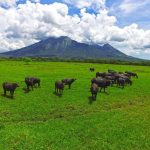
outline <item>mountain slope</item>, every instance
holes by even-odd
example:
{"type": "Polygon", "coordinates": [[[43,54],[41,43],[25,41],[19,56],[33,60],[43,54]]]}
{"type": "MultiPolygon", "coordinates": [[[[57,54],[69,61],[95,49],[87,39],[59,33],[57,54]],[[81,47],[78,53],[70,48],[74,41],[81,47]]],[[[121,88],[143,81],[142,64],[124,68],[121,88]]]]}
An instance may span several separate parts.
{"type": "Polygon", "coordinates": [[[13,57],[24,57],[28,56],[33,57],[52,57],[71,58],[104,58],[123,59],[131,59],[131,57],[126,55],[118,50],[112,47],[112,46],[108,44],[102,45],[104,46],[95,45],[91,45],[83,43],[80,43],[71,39],[67,37],[61,37],[57,38],[51,37],[47,39],[34,44],[27,47],[22,48],[18,50],[12,51],[7,52],[0,54],[0,56],[13,57]]]}

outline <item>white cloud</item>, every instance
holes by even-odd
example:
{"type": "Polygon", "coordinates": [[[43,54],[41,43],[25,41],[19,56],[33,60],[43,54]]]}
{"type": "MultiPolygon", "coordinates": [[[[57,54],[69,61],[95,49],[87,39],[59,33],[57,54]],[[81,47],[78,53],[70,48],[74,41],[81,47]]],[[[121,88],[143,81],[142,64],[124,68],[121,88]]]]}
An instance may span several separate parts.
{"type": "Polygon", "coordinates": [[[16,5],[16,0],[0,0],[0,6],[2,6],[5,7],[3,6],[7,7],[11,7],[16,5]]]}
{"type": "MultiPolygon", "coordinates": [[[[21,1],[19,0],[0,0],[0,7],[10,8],[11,7],[15,7],[17,2],[21,1]]],[[[40,3],[40,0],[25,0],[25,2],[29,2],[28,1],[35,3],[40,3]]]]}
{"type": "Polygon", "coordinates": [[[50,36],[57,36],[55,37],[64,36],[68,36],[73,39],[82,42],[90,43],[89,42],[100,44],[108,42],[114,46],[127,54],[130,54],[134,56],[141,56],[141,54],[146,56],[150,55],[150,47],[149,49],[150,41],[150,30],[144,30],[139,28],[137,24],[132,24],[123,28],[118,27],[116,24],[117,20],[115,16],[109,16],[107,9],[101,9],[97,15],[88,13],[85,8],[81,9],[80,15],[76,15],[70,16],[68,13],[68,7],[66,4],[58,3],[49,4],[49,5],[45,4],[45,5],[38,3],[32,3],[28,0],[26,4],[21,4],[15,7],[11,7],[7,9],[0,7],[0,51],[16,49],[29,45],[41,40],[50,36]]]}
{"type": "Polygon", "coordinates": [[[123,0],[123,1],[120,5],[119,7],[120,9],[121,10],[126,14],[133,12],[140,9],[140,8],[144,8],[145,7],[143,6],[150,5],[150,1],[148,0],[143,0],[145,1],[139,0],[131,0],[133,1],[129,0],[123,0]]]}
{"type": "Polygon", "coordinates": [[[65,3],[75,6],[81,9],[84,8],[92,8],[98,11],[100,8],[104,9],[105,7],[105,1],[107,0],[63,0],[65,3]]]}

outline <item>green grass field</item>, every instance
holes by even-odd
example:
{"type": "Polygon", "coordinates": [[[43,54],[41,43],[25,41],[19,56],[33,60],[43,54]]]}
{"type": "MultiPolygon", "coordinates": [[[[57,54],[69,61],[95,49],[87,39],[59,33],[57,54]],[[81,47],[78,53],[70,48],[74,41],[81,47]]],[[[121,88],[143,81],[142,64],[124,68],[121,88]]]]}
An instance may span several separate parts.
{"type": "MultiPolygon", "coordinates": [[[[30,62],[28,65],[20,61],[0,61],[0,68],[1,72],[0,77],[0,85],[5,81],[14,82],[18,82],[20,86],[16,91],[14,100],[1,96],[0,97],[0,150],[150,150],[150,67],[135,66],[92,64],[76,63],[42,62],[30,62]],[[89,91],[91,78],[95,77],[95,72],[93,73],[89,72],[89,67],[95,67],[97,71],[105,71],[109,68],[119,71],[125,71],[127,70],[135,72],[139,75],[139,79],[133,79],[133,85],[125,87],[123,90],[116,87],[111,87],[107,89],[109,95],[102,93],[98,94],[97,100],[90,104],[88,97],[91,96],[89,91]],[[61,98],[53,94],[54,90],[54,81],[62,79],[68,77],[78,78],[77,80],[73,85],[71,91],[66,87],[61,98]],[[23,90],[22,90],[25,85],[23,81],[26,76],[35,76],[41,78],[41,88],[33,89],[35,90],[25,94],[23,90]]],[[[1,88],[1,94],[3,94],[2,86],[1,88]]]]}

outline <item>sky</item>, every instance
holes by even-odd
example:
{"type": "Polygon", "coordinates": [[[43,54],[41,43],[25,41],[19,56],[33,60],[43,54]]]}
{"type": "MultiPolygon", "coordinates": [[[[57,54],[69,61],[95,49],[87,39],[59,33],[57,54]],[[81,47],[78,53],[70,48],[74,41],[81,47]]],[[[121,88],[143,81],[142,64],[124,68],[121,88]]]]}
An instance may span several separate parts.
{"type": "Polygon", "coordinates": [[[139,58],[150,59],[150,10],[149,12],[150,4],[150,0],[0,0],[0,52],[15,50],[32,44],[47,38],[51,36],[58,37],[63,36],[67,36],[76,41],[91,44],[97,44],[102,45],[106,43],[110,44],[124,53],[139,58]]]}

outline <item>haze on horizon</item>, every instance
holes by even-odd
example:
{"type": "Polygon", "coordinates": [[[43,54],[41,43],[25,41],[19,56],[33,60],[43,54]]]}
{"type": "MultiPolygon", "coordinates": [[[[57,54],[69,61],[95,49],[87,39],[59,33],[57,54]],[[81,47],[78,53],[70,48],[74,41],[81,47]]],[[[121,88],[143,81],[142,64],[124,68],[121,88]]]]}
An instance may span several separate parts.
{"type": "Polygon", "coordinates": [[[18,49],[32,44],[49,37],[52,36],[58,37],[63,36],[67,36],[76,41],[85,43],[89,43],[102,44],[108,43],[110,44],[124,53],[139,58],[150,59],[150,13],[149,9],[150,5],[150,0],[143,0],[145,1],[137,0],[80,0],[15,0],[0,0],[0,52],[18,49]]]}

